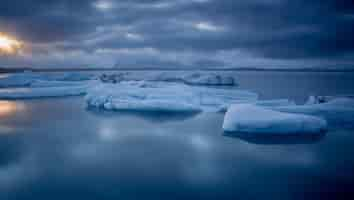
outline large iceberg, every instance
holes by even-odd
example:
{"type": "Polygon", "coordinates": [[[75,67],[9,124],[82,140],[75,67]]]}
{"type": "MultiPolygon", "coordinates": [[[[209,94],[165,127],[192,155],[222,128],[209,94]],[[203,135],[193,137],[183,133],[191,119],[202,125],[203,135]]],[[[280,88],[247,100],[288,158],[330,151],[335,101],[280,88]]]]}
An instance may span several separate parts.
{"type": "Polygon", "coordinates": [[[218,86],[233,86],[237,85],[236,81],[235,81],[234,77],[228,75],[215,73],[216,72],[196,72],[179,74],[171,73],[166,73],[166,72],[155,75],[137,76],[131,73],[125,72],[118,72],[120,73],[106,74],[102,74],[100,77],[101,81],[107,83],[119,83],[123,81],[154,81],[169,82],[173,82],[184,83],[190,85],[195,85],[218,86]]]}
{"type": "Polygon", "coordinates": [[[329,123],[336,124],[354,124],[354,99],[345,97],[338,97],[329,99],[323,103],[314,103],[302,105],[285,106],[281,106],[272,108],[273,109],[279,111],[291,113],[298,113],[317,116],[325,118],[329,123]]]}
{"type": "Polygon", "coordinates": [[[109,110],[123,110],[158,111],[171,111],[175,112],[188,111],[219,111],[221,107],[241,101],[245,102],[249,101],[256,102],[258,95],[251,92],[233,89],[220,89],[199,87],[195,87],[177,83],[145,82],[137,82],[132,81],[128,82],[123,82],[119,84],[111,84],[103,83],[89,90],[85,98],[88,106],[103,108],[109,110]]]}
{"type": "Polygon", "coordinates": [[[325,120],[318,117],[310,116],[301,114],[297,114],[285,113],[250,104],[235,104],[230,107],[226,113],[224,119],[223,126],[223,130],[227,132],[233,132],[261,134],[287,134],[320,133],[326,130],[327,124],[325,120]]]}

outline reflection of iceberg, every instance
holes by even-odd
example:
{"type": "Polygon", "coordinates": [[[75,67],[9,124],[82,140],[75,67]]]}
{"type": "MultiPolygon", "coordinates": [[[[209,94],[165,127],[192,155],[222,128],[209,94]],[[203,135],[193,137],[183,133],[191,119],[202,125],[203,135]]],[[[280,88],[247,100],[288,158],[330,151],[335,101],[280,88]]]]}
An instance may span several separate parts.
{"type": "Polygon", "coordinates": [[[277,135],[261,134],[233,133],[229,133],[225,132],[224,136],[243,140],[249,143],[258,144],[272,145],[277,144],[281,145],[282,144],[286,145],[287,144],[312,144],[318,142],[322,139],[323,139],[326,134],[324,132],[319,134],[297,134],[277,135]]]}
{"type": "Polygon", "coordinates": [[[115,112],[108,110],[104,110],[98,109],[95,107],[88,107],[88,111],[93,114],[95,115],[99,115],[100,117],[111,118],[115,118],[123,116],[136,117],[141,118],[147,121],[161,123],[174,121],[184,121],[188,119],[190,119],[194,117],[199,113],[195,112],[164,112],[152,111],[154,112],[147,111],[125,110],[124,111],[120,110],[120,112],[115,112]]]}
{"type": "Polygon", "coordinates": [[[325,120],[317,117],[300,114],[296,114],[284,113],[272,110],[249,104],[237,104],[230,107],[225,115],[223,126],[224,131],[229,132],[253,133],[270,134],[288,134],[311,133],[320,133],[325,130],[327,125],[325,120]]]}
{"type": "Polygon", "coordinates": [[[257,99],[257,95],[248,91],[207,88],[193,87],[182,84],[164,83],[157,83],[145,82],[146,84],[131,82],[128,84],[101,84],[95,88],[91,89],[86,97],[86,101],[89,106],[98,107],[110,110],[124,110],[147,111],[161,111],[184,112],[196,112],[204,110],[209,110],[218,111],[223,105],[241,101],[254,101],[257,99]]]}

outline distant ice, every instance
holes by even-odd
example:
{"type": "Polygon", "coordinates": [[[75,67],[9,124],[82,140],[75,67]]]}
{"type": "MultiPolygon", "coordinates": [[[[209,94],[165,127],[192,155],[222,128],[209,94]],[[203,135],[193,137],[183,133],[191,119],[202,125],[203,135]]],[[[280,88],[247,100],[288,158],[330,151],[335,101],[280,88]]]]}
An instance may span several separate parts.
{"type": "Polygon", "coordinates": [[[316,104],[325,103],[338,98],[347,98],[354,99],[354,94],[346,94],[348,95],[343,95],[327,96],[310,96],[305,104],[308,105],[316,104]]]}
{"type": "Polygon", "coordinates": [[[49,87],[27,88],[14,88],[0,89],[0,99],[24,99],[33,98],[52,97],[73,96],[78,95],[82,95],[86,93],[87,88],[86,84],[81,86],[72,86],[68,87],[68,86],[53,87],[49,87]]]}
{"type": "Polygon", "coordinates": [[[7,74],[1,77],[0,78],[0,99],[17,99],[30,98],[53,97],[68,96],[77,95],[81,95],[85,94],[88,88],[95,84],[98,81],[92,80],[92,76],[86,74],[82,74],[74,72],[56,73],[41,73],[25,72],[23,73],[19,73],[7,74]]]}
{"type": "Polygon", "coordinates": [[[26,73],[21,73],[7,74],[1,77],[0,80],[0,86],[1,88],[12,87],[26,87],[31,85],[32,81],[40,78],[40,75],[29,72],[24,72],[26,73]]]}
{"type": "Polygon", "coordinates": [[[326,130],[327,125],[326,121],[318,117],[310,116],[302,114],[295,114],[285,113],[250,104],[235,104],[230,107],[226,113],[224,119],[223,126],[223,130],[227,132],[239,132],[243,133],[266,134],[292,134],[307,133],[309,134],[320,133],[326,130]]]}
{"type": "Polygon", "coordinates": [[[31,87],[34,82],[39,81],[85,81],[94,79],[94,76],[90,74],[77,72],[68,72],[48,73],[22,72],[24,73],[14,73],[3,75],[0,79],[0,88],[17,87],[31,87]]]}
{"type": "Polygon", "coordinates": [[[232,86],[237,85],[236,81],[235,81],[234,77],[223,74],[219,74],[215,72],[186,72],[182,74],[175,74],[163,72],[163,73],[156,74],[152,76],[137,76],[133,74],[125,72],[119,72],[121,73],[107,74],[102,74],[100,77],[101,81],[107,83],[118,83],[124,81],[153,81],[172,82],[176,82],[183,83],[191,85],[195,85],[218,86],[232,86]]]}
{"type": "Polygon", "coordinates": [[[56,87],[73,86],[81,86],[87,84],[93,83],[95,81],[53,81],[39,80],[35,80],[31,82],[30,87],[34,88],[39,87],[56,87]]]}
{"type": "Polygon", "coordinates": [[[257,100],[258,96],[254,93],[246,91],[233,89],[232,90],[224,89],[219,89],[203,87],[197,87],[176,83],[149,82],[145,81],[131,81],[127,82],[122,82],[118,84],[101,84],[96,87],[89,90],[86,96],[86,101],[89,106],[97,107],[112,110],[132,110],[155,111],[171,111],[175,112],[186,111],[216,111],[220,110],[220,107],[241,101],[246,102],[251,101],[253,102],[257,100]]]}

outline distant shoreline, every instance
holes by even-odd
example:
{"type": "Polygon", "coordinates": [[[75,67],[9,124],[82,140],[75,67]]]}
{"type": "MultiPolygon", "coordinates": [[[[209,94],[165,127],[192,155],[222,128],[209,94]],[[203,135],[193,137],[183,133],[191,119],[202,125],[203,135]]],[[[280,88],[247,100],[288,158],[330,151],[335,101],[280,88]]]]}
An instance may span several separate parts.
{"type": "Polygon", "coordinates": [[[49,68],[45,68],[39,69],[41,68],[15,68],[11,69],[9,68],[0,68],[0,73],[18,73],[27,71],[40,72],[54,72],[77,71],[245,71],[268,72],[354,72],[354,69],[318,69],[298,68],[294,69],[272,68],[268,69],[262,68],[222,68],[224,69],[217,68],[195,69],[191,69],[185,68],[181,69],[175,69],[153,68],[146,69],[140,68],[136,68],[132,69],[126,68],[49,68]]]}

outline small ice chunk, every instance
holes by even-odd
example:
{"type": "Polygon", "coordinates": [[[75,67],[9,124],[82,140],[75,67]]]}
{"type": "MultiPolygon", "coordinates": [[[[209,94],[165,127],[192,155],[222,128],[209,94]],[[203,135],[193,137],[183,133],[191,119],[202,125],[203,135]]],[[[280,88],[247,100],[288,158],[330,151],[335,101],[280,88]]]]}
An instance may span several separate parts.
{"type": "Polygon", "coordinates": [[[320,133],[326,130],[327,124],[325,120],[318,117],[304,115],[302,114],[295,114],[285,113],[268,109],[262,107],[249,104],[235,104],[230,107],[226,113],[224,119],[223,126],[223,130],[227,132],[233,132],[271,134],[283,134],[316,133],[320,133]]]}

